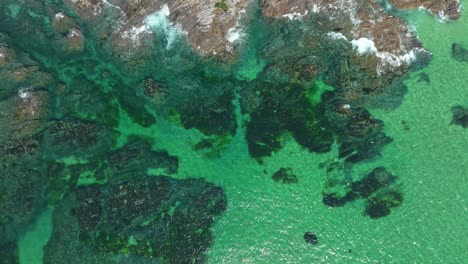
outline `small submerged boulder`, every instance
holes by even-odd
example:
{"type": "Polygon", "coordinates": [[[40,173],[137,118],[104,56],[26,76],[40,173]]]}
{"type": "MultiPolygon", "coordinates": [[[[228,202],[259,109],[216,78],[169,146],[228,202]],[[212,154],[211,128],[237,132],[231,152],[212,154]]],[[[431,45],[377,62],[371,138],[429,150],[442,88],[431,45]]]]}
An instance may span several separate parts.
{"type": "Polygon", "coordinates": [[[290,168],[280,168],[279,170],[275,172],[272,176],[272,179],[276,182],[283,182],[281,183],[286,184],[297,183],[298,181],[297,176],[294,174],[290,168]]]}
{"type": "Polygon", "coordinates": [[[452,57],[456,60],[460,62],[468,62],[468,49],[465,48],[460,45],[460,44],[455,43],[453,44],[452,45],[452,57]]]}
{"type": "Polygon", "coordinates": [[[461,106],[455,106],[451,109],[453,117],[451,123],[452,124],[461,126],[464,128],[468,128],[468,109],[461,106]]]}
{"type": "Polygon", "coordinates": [[[318,237],[313,233],[309,231],[305,232],[303,237],[305,242],[309,244],[316,245],[318,242],[318,237]]]}

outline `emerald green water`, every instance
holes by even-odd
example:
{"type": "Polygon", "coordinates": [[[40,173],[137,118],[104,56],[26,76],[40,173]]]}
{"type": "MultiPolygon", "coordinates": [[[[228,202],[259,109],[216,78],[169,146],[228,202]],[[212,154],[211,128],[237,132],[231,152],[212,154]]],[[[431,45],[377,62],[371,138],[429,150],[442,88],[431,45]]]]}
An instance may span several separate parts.
{"type": "MultiPolygon", "coordinates": [[[[405,81],[409,89],[401,106],[393,111],[373,110],[373,114],[384,121],[386,133],[394,138],[394,142],[385,148],[381,159],[354,167],[354,174],[367,173],[377,165],[383,165],[401,177],[405,194],[405,203],[388,217],[375,221],[355,213],[363,206],[357,202],[342,208],[328,208],[322,204],[320,189],[325,181],[324,171],[317,168],[317,164],[334,155],[315,155],[308,153],[292,142],[274,157],[267,160],[266,165],[270,173],[285,165],[290,167],[300,175],[298,186],[278,186],[252,164],[247,167],[241,156],[245,149],[241,146],[235,151],[240,155],[231,160],[226,157],[224,167],[228,176],[220,180],[216,175],[212,179],[226,188],[230,202],[230,208],[214,228],[216,240],[210,252],[211,263],[462,263],[468,259],[468,202],[466,194],[468,187],[468,131],[458,126],[449,126],[452,116],[450,110],[451,105],[468,105],[468,66],[451,58],[451,43],[468,43],[468,20],[465,15],[458,21],[447,24],[440,23],[431,16],[418,12],[411,12],[406,18],[410,25],[414,26],[424,46],[434,54],[434,59],[428,67],[422,70],[430,76],[431,83],[418,82],[418,71],[405,81]],[[303,242],[301,234],[309,229],[314,230],[320,237],[319,245],[313,248],[303,242]],[[411,130],[405,130],[402,121],[406,121],[411,130]]],[[[203,170],[204,166],[194,165],[203,170]]]]}
{"type": "MultiPolygon", "coordinates": [[[[352,175],[364,175],[377,166],[383,165],[399,177],[406,198],[401,207],[393,209],[389,216],[376,220],[362,216],[363,202],[359,200],[339,208],[329,208],[322,203],[322,189],[326,182],[326,171],[318,168],[320,163],[335,159],[338,151],[336,145],[330,153],[320,155],[311,153],[292,140],[282,149],[271,157],[265,158],[262,165],[250,157],[245,139],[245,128],[240,125],[230,144],[219,159],[207,159],[200,153],[193,151],[192,146],[203,136],[197,129],[187,130],[163,120],[148,128],[137,126],[125,112],[120,114],[118,130],[121,134],[118,141],[121,146],[129,135],[136,134],[154,139],[155,148],[168,150],[171,154],[179,157],[179,169],[176,178],[183,178],[187,175],[201,177],[221,186],[225,190],[229,205],[227,211],[219,218],[212,229],[215,239],[208,253],[210,263],[462,263],[468,259],[468,199],[466,193],[468,189],[468,130],[449,124],[452,117],[450,109],[453,105],[468,106],[468,66],[451,58],[451,44],[455,42],[468,45],[468,19],[464,14],[460,20],[446,24],[440,23],[431,16],[418,12],[409,12],[405,17],[410,25],[414,27],[425,48],[432,52],[434,57],[429,66],[421,70],[429,75],[430,83],[418,82],[419,72],[415,72],[405,81],[409,89],[400,107],[392,111],[372,110],[372,114],[385,122],[385,132],[395,140],[385,147],[381,158],[354,166],[352,175]],[[290,167],[298,175],[299,183],[295,185],[281,185],[271,180],[271,174],[281,167],[290,167]],[[314,246],[304,243],[302,235],[310,229],[319,236],[319,244],[314,246]],[[409,131],[402,124],[403,120],[409,125],[409,131]]],[[[20,263],[43,263],[39,245],[45,244],[51,231],[51,211],[47,210],[37,221],[36,225],[19,241],[20,263]]],[[[248,80],[253,79],[264,66],[264,62],[252,59],[237,67],[237,78],[248,80]]],[[[238,125],[242,120],[238,100],[234,100],[238,125]]]]}

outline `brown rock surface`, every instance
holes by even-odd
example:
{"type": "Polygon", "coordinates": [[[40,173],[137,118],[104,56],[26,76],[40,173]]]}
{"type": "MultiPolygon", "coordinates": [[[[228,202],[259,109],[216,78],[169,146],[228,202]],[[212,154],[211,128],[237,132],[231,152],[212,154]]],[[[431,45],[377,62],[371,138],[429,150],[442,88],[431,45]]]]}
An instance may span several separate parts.
{"type": "Polygon", "coordinates": [[[65,0],[86,22],[96,24],[97,34],[103,39],[109,39],[111,46],[122,52],[131,50],[135,47],[145,46],[145,39],[155,33],[145,19],[156,12],[161,12],[168,18],[170,27],[178,27],[181,35],[186,35],[192,47],[202,54],[223,53],[230,49],[227,35],[230,29],[240,25],[239,21],[251,0],[226,0],[225,2],[228,7],[227,12],[214,6],[219,1],[210,0],[184,1],[180,0],[172,1],[160,1],[138,0],[129,1],[115,0],[65,0]],[[113,17],[118,22],[110,24],[105,20],[109,16],[113,17]]]}
{"type": "Polygon", "coordinates": [[[422,7],[428,9],[432,13],[438,15],[442,19],[457,19],[460,17],[461,13],[460,5],[459,1],[455,0],[388,0],[395,8],[400,9],[412,9],[422,7]]]}

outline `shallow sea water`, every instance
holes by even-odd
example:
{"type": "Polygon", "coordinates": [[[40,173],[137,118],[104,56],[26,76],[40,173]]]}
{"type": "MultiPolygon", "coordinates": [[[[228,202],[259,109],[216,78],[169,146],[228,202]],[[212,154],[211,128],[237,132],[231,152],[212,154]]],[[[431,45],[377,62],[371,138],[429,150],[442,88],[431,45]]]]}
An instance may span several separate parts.
{"type": "MultiPolygon", "coordinates": [[[[329,208],[322,203],[322,189],[326,179],[325,171],[318,164],[337,157],[337,150],[322,155],[312,154],[293,141],[273,156],[265,159],[262,166],[249,157],[242,126],[221,159],[208,160],[190,148],[199,139],[200,133],[194,130],[188,131],[162,121],[147,129],[134,125],[127,116],[122,116],[120,126],[123,139],[132,133],[153,137],[157,147],[166,149],[180,158],[179,179],[182,175],[201,176],[225,189],[229,205],[227,211],[218,219],[213,229],[215,241],[208,253],[210,263],[464,263],[468,258],[468,157],[468,130],[450,125],[451,117],[450,108],[454,105],[468,106],[468,64],[458,62],[451,58],[451,44],[455,42],[468,45],[468,17],[464,14],[459,21],[448,23],[440,23],[430,15],[415,11],[405,14],[408,23],[414,27],[423,45],[435,55],[429,66],[421,70],[430,76],[430,84],[418,81],[418,72],[413,73],[405,82],[409,89],[400,107],[392,111],[376,110],[371,111],[375,117],[384,121],[386,133],[393,138],[394,142],[385,147],[381,158],[353,167],[353,175],[363,175],[381,164],[400,177],[405,199],[401,207],[394,209],[389,216],[375,220],[362,216],[363,204],[360,200],[339,208],[329,208]],[[281,167],[291,167],[300,180],[297,185],[280,185],[271,180],[271,174],[281,167]],[[304,243],[302,235],[307,231],[313,231],[319,237],[319,243],[314,246],[304,243]],[[403,128],[402,121],[406,122],[410,129],[403,128]]],[[[41,263],[41,245],[45,244],[50,233],[51,217],[48,209],[19,243],[21,263],[41,263]]],[[[468,6],[468,0],[463,0],[464,6],[468,6]]]]}

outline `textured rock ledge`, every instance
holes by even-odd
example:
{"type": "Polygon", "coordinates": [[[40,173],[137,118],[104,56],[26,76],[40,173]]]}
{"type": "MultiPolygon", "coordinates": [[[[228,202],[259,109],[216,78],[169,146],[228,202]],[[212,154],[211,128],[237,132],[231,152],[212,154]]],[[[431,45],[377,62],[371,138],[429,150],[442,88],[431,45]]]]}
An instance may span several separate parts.
{"type": "MultiPolygon", "coordinates": [[[[171,40],[180,36],[186,37],[193,48],[203,55],[220,54],[229,54],[242,39],[248,11],[257,2],[252,0],[233,0],[219,1],[213,0],[191,1],[160,1],[138,0],[133,1],[111,0],[65,0],[83,20],[91,24],[96,25],[94,29],[101,39],[112,47],[124,57],[144,53],[145,46],[152,45],[147,41],[152,34],[167,35],[169,48],[171,40]],[[115,22],[109,22],[109,18],[115,22]]],[[[283,19],[295,20],[315,16],[325,28],[340,35],[332,35],[337,38],[345,37],[351,40],[361,40],[361,46],[367,44],[368,50],[375,53],[383,63],[399,66],[411,60],[420,45],[414,37],[403,20],[386,13],[378,2],[369,0],[306,0],[292,1],[264,0],[259,3],[264,16],[283,19]],[[372,40],[374,46],[369,42],[364,42],[363,38],[372,40]]],[[[392,0],[391,3],[397,8],[402,9],[415,8],[421,6],[426,8],[431,12],[450,19],[457,19],[460,14],[459,4],[456,0],[442,1],[420,1],[392,0]]]]}

